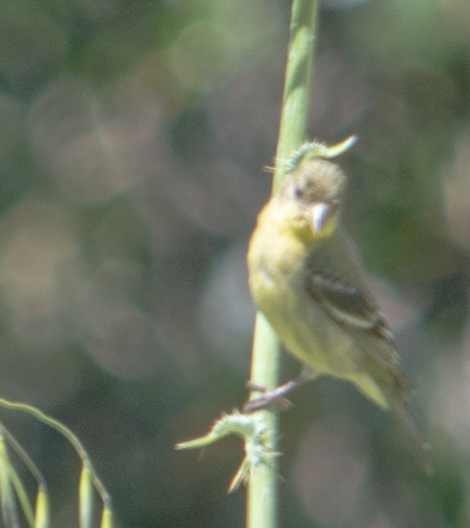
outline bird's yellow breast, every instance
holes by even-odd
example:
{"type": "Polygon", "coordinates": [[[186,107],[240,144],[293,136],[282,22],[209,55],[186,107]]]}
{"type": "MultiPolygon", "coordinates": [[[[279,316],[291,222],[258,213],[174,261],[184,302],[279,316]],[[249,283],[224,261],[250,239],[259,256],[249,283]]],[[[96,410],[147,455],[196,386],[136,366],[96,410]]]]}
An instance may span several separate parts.
{"type": "Polygon", "coordinates": [[[249,279],[250,289],[255,303],[261,312],[269,311],[273,303],[277,305],[293,286],[292,281],[299,281],[303,266],[308,250],[304,237],[299,236],[298,232],[302,232],[302,220],[295,217],[294,213],[287,207],[271,202],[259,214],[257,226],[251,238],[247,257],[249,272],[249,279]]]}

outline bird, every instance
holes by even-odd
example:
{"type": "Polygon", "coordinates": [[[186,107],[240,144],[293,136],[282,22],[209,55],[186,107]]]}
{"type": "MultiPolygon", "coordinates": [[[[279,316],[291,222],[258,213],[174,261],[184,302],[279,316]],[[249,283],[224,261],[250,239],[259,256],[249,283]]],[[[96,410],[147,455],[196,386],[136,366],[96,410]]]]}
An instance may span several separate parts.
{"type": "Polygon", "coordinates": [[[366,397],[381,409],[390,410],[417,448],[427,471],[429,466],[425,452],[427,448],[409,403],[410,385],[401,367],[393,336],[383,315],[378,308],[367,286],[366,276],[356,247],[344,230],[341,221],[341,208],[348,180],[342,169],[329,159],[345,151],[355,141],[354,137],[330,148],[319,142],[308,143],[297,152],[286,166],[284,179],[278,189],[261,211],[249,243],[247,258],[250,292],[257,310],[262,313],[288,352],[300,361],[303,367],[299,377],[279,387],[247,401],[244,408],[245,412],[252,412],[278,400],[291,390],[306,381],[325,375],[350,382],[366,397]]]}

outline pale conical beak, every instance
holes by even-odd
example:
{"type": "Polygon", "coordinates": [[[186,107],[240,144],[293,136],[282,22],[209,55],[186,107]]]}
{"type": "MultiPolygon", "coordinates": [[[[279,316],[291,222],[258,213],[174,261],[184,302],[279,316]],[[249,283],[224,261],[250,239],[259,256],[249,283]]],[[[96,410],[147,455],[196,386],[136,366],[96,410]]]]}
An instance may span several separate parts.
{"type": "Polygon", "coordinates": [[[312,230],[314,235],[318,235],[324,229],[326,224],[331,218],[335,211],[335,207],[330,204],[321,202],[316,204],[311,208],[310,215],[310,221],[312,230]]]}

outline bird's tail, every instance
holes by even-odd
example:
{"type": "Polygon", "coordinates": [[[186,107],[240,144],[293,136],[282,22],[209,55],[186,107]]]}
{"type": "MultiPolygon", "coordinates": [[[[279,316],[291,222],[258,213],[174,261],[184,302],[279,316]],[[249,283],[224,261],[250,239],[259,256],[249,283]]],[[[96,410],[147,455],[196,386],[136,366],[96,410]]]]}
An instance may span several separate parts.
{"type": "Polygon", "coordinates": [[[432,474],[432,466],[429,459],[429,455],[430,445],[427,443],[422,435],[419,427],[409,403],[408,398],[410,391],[408,386],[403,386],[402,380],[398,380],[396,385],[387,396],[390,408],[397,421],[407,437],[411,440],[417,451],[418,456],[425,470],[428,475],[432,474]]]}

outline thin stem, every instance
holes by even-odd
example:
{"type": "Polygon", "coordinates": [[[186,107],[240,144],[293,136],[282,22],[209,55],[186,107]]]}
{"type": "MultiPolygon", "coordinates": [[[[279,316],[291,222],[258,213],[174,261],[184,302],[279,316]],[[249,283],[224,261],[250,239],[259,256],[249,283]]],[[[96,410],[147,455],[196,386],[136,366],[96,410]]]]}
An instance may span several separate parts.
{"type": "Polygon", "coordinates": [[[294,151],[300,147],[305,141],[310,92],[312,80],[314,49],[316,38],[316,25],[318,6],[318,0],[293,0],[288,56],[279,135],[276,156],[276,167],[273,188],[273,194],[277,189],[283,179],[283,166],[291,157],[294,151]]]}
{"type": "MultiPolygon", "coordinates": [[[[319,0],[293,0],[287,65],[279,136],[276,157],[276,167],[273,185],[273,193],[278,188],[283,176],[283,166],[295,151],[305,140],[309,98],[313,66],[316,20],[319,0]]],[[[259,464],[254,470],[248,483],[247,500],[247,528],[275,528],[277,524],[277,468],[276,457],[272,457],[272,464],[259,464]]],[[[251,375],[250,379],[255,384],[269,389],[277,386],[279,381],[279,343],[275,334],[262,315],[258,314],[255,326],[251,375]]],[[[267,430],[266,440],[267,448],[276,453],[278,431],[278,414],[276,409],[260,410],[267,430]]]]}
{"type": "Polygon", "coordinates": [[[105,504],[109,504],[111,499],[106,489],[94,469],[89,456],[82,444],[73,432],[60,422],[52,418],[36,408],[19,402],[12,402],[0,397],[0,406],[11,409],[20,410],[35,417],[38,420],[54,429],[66,438],[73,447],[82,461],[82,463],[91,469],[92,476],[94,485],[102,500],[105,504]]]}

